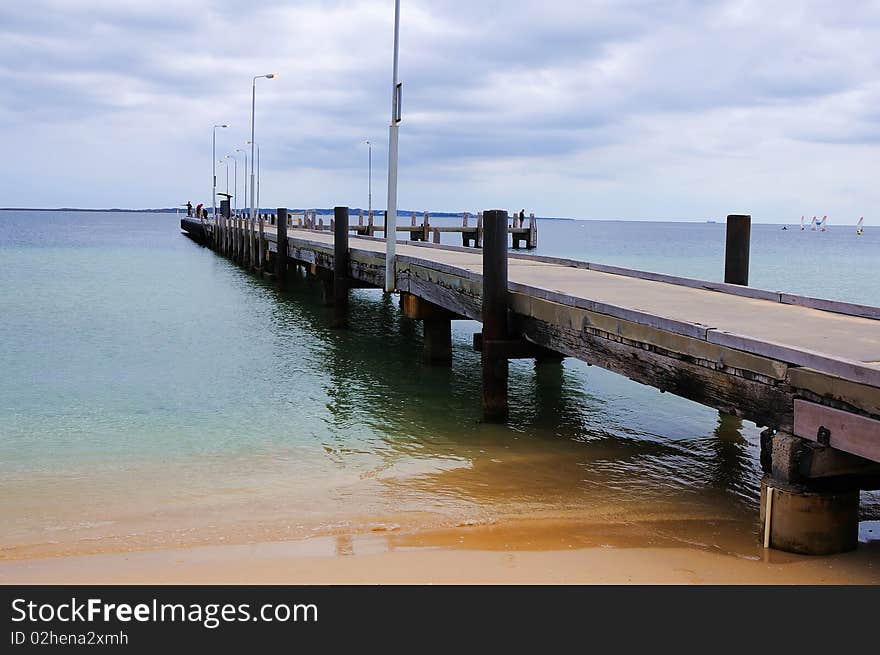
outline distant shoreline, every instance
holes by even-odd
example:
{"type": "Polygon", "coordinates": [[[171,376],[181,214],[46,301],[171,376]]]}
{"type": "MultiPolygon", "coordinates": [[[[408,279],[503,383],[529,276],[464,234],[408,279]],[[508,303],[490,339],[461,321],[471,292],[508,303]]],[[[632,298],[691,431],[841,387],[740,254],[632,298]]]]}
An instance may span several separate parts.
{"type": "MultiPolygon", "coordinates": [[[[30,208],[0,207],[0,211],[41,212],[83,212],[106,213],[169,213],[182,212],[186,207],[174,208],[128,209],[115,208],[103,209],[79,208],[30,208]]],[[[465,212],[459,212],[429,212],[431,216],[445,218],[461,218],[465,212]]],[[[541,220],[550,220],[571,221],[580,219],[561,217],[535,217],[541,220]]],[[[319,208],[315,210],[319,215],[331,215],[335,212],[333,208],[319,208]]],[[[414,211],[399,209],[397,217],[409,217],[414,211]]],[[[368,210],[357,207],[351,207],[350,212],[355,213],[362,210],[366,214],[368,210]]],[[[301,212],[304,208],[289,208],[289,212],[301,212]]],[[[271,212],[275,209],[261,208],[259,212],[271,212]]],[[[381,215],[384,210],[374,210],[374,213],[381,215]]],[[[416,211],[417,215],[422,216],[423,211],[416,211]]],[[[471,216],[475,215],[469,211],[471,216]]]]}
{"type": "MultiPolygon", "coordinates": [[[[108,208],[102,209],[80,208],[30,208],[0,207],[0,212],[76,212],[99,213],[182,213],[185,207],[138,209],[108,208]]],[[[682,219],[657,219],[589,218],[551,217],[535,216],[537,220],[545,221],[610,222],[645,223],[676,223],[725,225],[724,219],[708,219],[704,218],[682,219]]],[[[461,218],[465,212],[430,212],[431,216],[442,218],[461,218]]],[[[766,223],[753,220],[753,225],[790,226],[800,226],[797,222],[766,223]]],[[[317,208],[317,214],[323,216],[333,215],[333,208],[317,208]]],[[[408,217],[412,214],[412,210],[406,210],[400,209],[397,218],[408,217]]],[[[850,227],[849,224],[839,223],[827,226],[831,228],[850,227]]],[[[352,207],[349,212],[354,213],[362,211],[366,214],[367,210],[357,207],[352,207]]],[[[271,208],[260,208],[261,212],[269,213],[276,211],[271,208]]],[[[302,212],[304,208],[288,208],[289,212],[302,212]]],[[[377,215],[381,215],[383,211],[373,210],[377,215]]],[[[470,216],[474,218],[474,212],[469,212],[470,216]]],[[[416,212],[420,217],[423,211],[416,212]]]]}

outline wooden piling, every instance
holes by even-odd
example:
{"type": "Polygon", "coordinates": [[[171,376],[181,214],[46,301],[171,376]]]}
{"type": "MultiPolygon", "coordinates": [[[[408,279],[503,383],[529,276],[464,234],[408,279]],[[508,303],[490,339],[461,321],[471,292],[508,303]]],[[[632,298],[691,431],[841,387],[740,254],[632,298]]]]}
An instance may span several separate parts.
{"type": "Polygon", "coordinates": [[[727,218],[726,231],[725,266],[724,283],[748,286],[750,246],[750,235],[751,215],[729,215],[727,218]]]}
{"type": "Polygon", "coordinates": [[[483,246],[484,231],[483,220],[483,212],[479,212],[477,220],[477,231],[476,235],[475,244],[474,244],[476,248],[482,248],[483,246]]]}
{"type": "Polygon", "coordinates": [[[430,234],[429,213],[428,211],[425,211],[423,217],[423,222],[422,241],[427,243],[429,239],[430,234]]]}
{"type": "Polygon", "coordinates": [[[439,229],[435,228],[432,230],[433,238],[433,243],[437,244],[441,244],[440,238],[440,234],[439,229]]]}
{"type": "Polygon", "coordinates": [[[287,223],[287,208],[277,208],[277,251],[275,259],[275,273],[277,284],[279,289],[284,289],[286,285],[287,262],[288,256],[287,223]]]}
{"type": "Polygon", "coordinates": [[[348,324],[348,310],[349,228],[349,208],[345,206],[336,206],[334,210],[334,257],[333,280],[333,328],[345,328],[348,324]]]}
{"type": "Polygon", "coordinates": [[[503,210],[491,210],[482,213],[485,228],[482,261],[483,265],[482,304],[483,346],[481,355],[482,373],[482,404],[484,421],[504,422],[508,414],[508,361],[506,356],[500,356],[492,346],[492,341],[504,341],[508,339],[508,294],[507,213],[503,210]]]}
{"type": "Polygon", "coordinates": [[[532,211],[529,216],[529,229],[527,246],[530,250],[537,247],[537,227],[535,215],[532,211]]]}
{"type": "Polygon", "coordinates": [[[265,225],[265,220],[263,216],[261,216],[258,228],[258,244],[257,248],[258,252],[258,270],[262,273],[264,269],[265,257],[265,233],[264,229],[265,225]]]}
{"type": "Polygon", "coordinates": [[[255,237],[256,235],[256,228],[260,215],[258,214],[248,222],[248,260],[249,269],[254,270],[256,269],[256,247],[255,249],[256,241],[255,237]]]}

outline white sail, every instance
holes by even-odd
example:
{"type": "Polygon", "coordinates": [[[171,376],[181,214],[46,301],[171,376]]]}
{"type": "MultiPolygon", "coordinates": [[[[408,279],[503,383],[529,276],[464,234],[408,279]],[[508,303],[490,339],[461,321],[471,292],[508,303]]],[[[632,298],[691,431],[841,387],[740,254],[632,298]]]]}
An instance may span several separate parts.
{"type": "Polygon", "coordinates": [[[859,219],[856,226],[857,228],[857,235],[861,235],[863,230],[864,217],[863,216],[859,218],[859,219]]]}
{"type": "Polygon", "coordinates": [[[827,215],[823,215],[823,216],[819,224],[819,226],[822,232],[826,231],[827,215]]]}

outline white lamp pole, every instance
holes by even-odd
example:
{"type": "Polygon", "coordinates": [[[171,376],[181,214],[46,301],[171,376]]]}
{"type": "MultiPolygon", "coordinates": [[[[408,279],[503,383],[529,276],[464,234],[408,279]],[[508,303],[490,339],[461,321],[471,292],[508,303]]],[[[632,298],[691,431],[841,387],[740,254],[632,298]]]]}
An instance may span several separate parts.
{"type": "Polygon", "coordinates": [[[272,79],[278,77],[278,73],[271,73],[269,74],[254,76],[252,83],[252,105],[251,126],[252,130],[251,139],[251,172],[250,176],[251,198],[251,205],[250,216],[255,217],[255,209],[254,205],[255,199],[254,153],[255,115],[255,96],[256,80],[261,78],[272,79]]]}
{"type": "MultiPolygon", "coordinates": [[[[247,152],[240,148],[236,148],[235,151],[237,153],[243,153],[245,160],[245,167],[243,177],[243,191],[245,191],[243,198],[243,207],[246,206],[246,192],[247,158],[247,152]]],[[[237,196],[237,182],[236,184],[235,191],[237,196]]],[[[236,158],[236,169],[237,167],[237,156],[236,158]]]]}
{"type": "Polygon", "coordinates": [[[368,146],[368,211],[372,210],[371,198],[372,194],[371,167],[372,169],[371,161],[372,145],[371,141],[367,140],[365,142],[368,146]]]}
{"type": "Polygon", "coordinates": [[[212,132],[212,197],[213,216],[216,221],[216,163],[217,163],[216,156],[216,128],[228,128],[228,124],[214,124],[212,132]]]}
{"type": "Polygon", "coordinates": [[[393,291],[395,286],[395,257],[396,235],[397,201],[398,137],[399,124],[401,120],[401,92],[402,86],[398,79],[399,25],[400,0],[395,0],[394,32],[393,41],[393,76],[391,121],[389,129],[389,157],[388,176],[387,213],[385,234],[386,240],[386,257],[385,290],[389,292],[393,291]]]}

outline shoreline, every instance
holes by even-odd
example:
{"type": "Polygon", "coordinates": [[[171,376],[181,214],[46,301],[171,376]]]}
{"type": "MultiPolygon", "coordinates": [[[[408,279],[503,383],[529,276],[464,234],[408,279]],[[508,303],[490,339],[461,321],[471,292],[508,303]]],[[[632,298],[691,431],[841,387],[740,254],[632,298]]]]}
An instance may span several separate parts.
{"type": "MultiPolygon", "coordinates": [[[[829,557],[808,557],[760,549],[755,542],[750,553],[727,551],[709,542],[690,544],[658,532],[653,538],[645,538],[643,526],[573,525],[563,522],[526,520],[498,525],[484,525],[425,531],[327,535],[294,540],[28,558],[0,561],[0,584],[521,584],[880,584],[880,541],[860,543],[857,551],[829,557]]],[[[676,525],[665,526],[674,532],[676,525]]]]}

